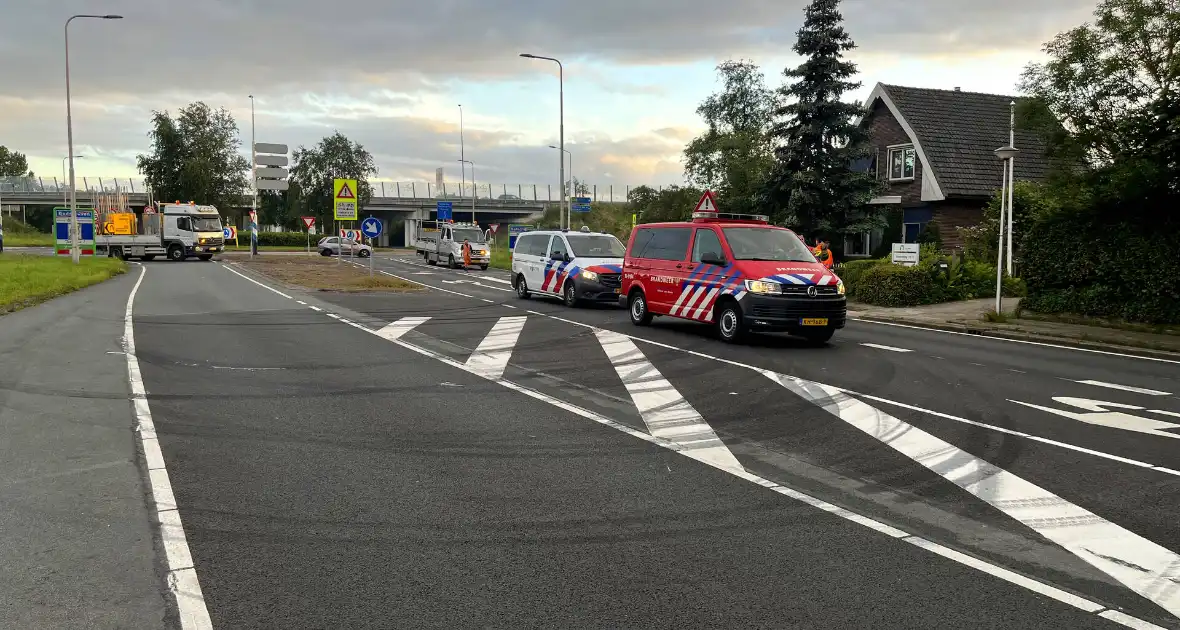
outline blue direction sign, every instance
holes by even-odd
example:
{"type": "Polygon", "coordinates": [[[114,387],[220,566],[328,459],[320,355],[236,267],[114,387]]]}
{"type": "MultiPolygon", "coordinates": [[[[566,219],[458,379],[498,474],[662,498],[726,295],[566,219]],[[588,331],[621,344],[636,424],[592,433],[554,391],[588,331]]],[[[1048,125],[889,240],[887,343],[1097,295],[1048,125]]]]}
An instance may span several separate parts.
{"type": "Polygon", "coordinates": [[[574,212],[590,212],[591,208],[591,197],[575,197],[571,205],[574,212]]]}
{"type": "Polygon", "coordinates": [[[364,236],[368,238],[377,238],[382,232],[383,227],[381,221],[373,217],[367,217],[361,224],[361,230],[364,236]]]}
{"type": "Polygon", "coordinates": [[[437,220],[442,221],[450,220],[453,218],[452,209],[452,202],[446,201],[439,201],[437,204],[437,220]]]}
{"type": "Polygon", "coordinates": [[[513,249],[515,246],[516,240],[519,235],[532,230],[532,226],[525,224],[509,224],[509,249],[513,249]]]}

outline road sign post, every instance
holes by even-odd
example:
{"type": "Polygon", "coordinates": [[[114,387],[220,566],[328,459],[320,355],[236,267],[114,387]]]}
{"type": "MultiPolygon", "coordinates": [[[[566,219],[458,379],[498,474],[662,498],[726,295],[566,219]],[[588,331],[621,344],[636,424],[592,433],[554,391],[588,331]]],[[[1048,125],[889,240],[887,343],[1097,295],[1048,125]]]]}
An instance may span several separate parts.
{"type": "Polygon", "coordinates": [[[309,217],[305,216],[300,218],[305,226],[305,230],[307,235],[307,252],[310,256],[310,231],[315,223],[315,217],[309,217]]]}
{"type": "MultiPolygon", "coordinates": [[[[358,214],[358,188],[356,179],[335,178],[333,182],[334,200],[334,218],[338,223],[338,227],[342,228],[345,222],[356,221],[358,214]]],[[[343,257],[344,239],[341,237],[338,258],[338,265],[343,257]]]]}
{"type": "MultiPolygon", "coordinates": [[[[381,235],[383,229],[383,225],[381,221],[374,217],[370,216],[361,222],[361,233],[372,241],[381,235]]],[[[370,263],[369,268],[369,275],[373,276],[373,255],[370,254],[369,259],[370,263]]]]}

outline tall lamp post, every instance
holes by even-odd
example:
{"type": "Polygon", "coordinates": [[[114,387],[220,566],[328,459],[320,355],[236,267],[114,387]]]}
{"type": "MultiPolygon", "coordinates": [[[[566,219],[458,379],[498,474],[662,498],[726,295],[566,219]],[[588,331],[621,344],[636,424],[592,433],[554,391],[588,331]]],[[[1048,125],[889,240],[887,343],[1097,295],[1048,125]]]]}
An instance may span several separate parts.
{"type": "MultiPolygon", "coordinates": [[[[564,94],[563,65],[561,61],[555,58],[530,54],[521,52],[520,57],[534,59],[546,60],[554,62],[558,65],[559,69],[559,148],[564,152],[564,94]]],[[[565,162],[564,155],[559,154],[561,191],[561,205],[565,205],[565,162]]],[[[563,227],[569,228],[568,222],[569,218],[567,213],[566,219],[566,223],[563,227]]]]}
{"type": "Polygon", "coordinates": [[[100,19],[107,20],[122,19],[123,16],[111,14],[104,15],[76,14],[66,20],[64,27],[65,59],[67,122],[67,135],[68,151],[71,219],[70,223],[71,239],[71,258],[76,265],[80,262],[80,252],[77,221],[76,196],[74,183],[75,177],[72,132],[72,117],[70,79],[68,27],[74,19],[100,19]]]}
{"type": "Polygon", "coordinates": [[[1012,146],[1005,146],[995,150],[995,155],[1000,159],[1003,166],[1001,197],[1001,206],[998,226],[998,251],[996,285],[995,310],[997,314],[1002,313],[1002,280],[1004,272],[1005,218],[1010,216],[1012,211],[1011,204],[1011,195],[1005,193],[1010,193],[1012,185],[1011,176],[1011,166],[1015,156],[1020,152],[1012,146]]]}
{"type": "MultiPolygon", "coordinates": [[[[574,187],[574,177],[572,165],[572,154],[569,150],[549,144],[549,148],[558,150],[564,153],[569,158],[569,195],[565,198],[567,199],[566,208],[566,213],[568,224],[566,227],[572,227],[572,198],[576,195],[577,191],[574,187]]],[[[566,187],[564,179],[561,186],[566,187]]]]}
{"type": "Polygon", "coordinates": [[[476,201],[478,196],[474,171],[474,165],[472,161],[461,159],[460,162],[471,166],[473,187],[472,208],[472,216],[473,222],[478,226],[478,222],[476,219],[476,201]]]}
{"type": "MultiPolygon", "coordinates": [[[[62,159],[62,173],[63,171],[62,185],[67,187],[63,192],[63,204],[69,206],[69,199],[70,191],[68,187],[69,186],[69,181],[66,177],[66,163],[69,158],[65,155],[62,159]]],[[[82,155],[76,155],[73,159],[82,159],[87,156],[82,155]]]]}
{"type": "Polygon", "coordinates": [[[252,207],[250,227],[251,229],[251,246],[250,253],[251,259],[257,252],[257,213],[258,199],[257,176],[257,159],[255,129],[255,98],[252,94],[248,96],[251,106],[251,136],[252,174],[251,178],[252,196],[252,207]]]}
{"type": "Polygon", "coordinates": [[[461,185],[459,193],[461,200],[463,195],[465,186],[465,166],[466,162],[465,155],[464,130],[463,113],[462,104],[458,104],[460,123],[460,136],[461,154],[459,162],[461,163],[461,185]]]}

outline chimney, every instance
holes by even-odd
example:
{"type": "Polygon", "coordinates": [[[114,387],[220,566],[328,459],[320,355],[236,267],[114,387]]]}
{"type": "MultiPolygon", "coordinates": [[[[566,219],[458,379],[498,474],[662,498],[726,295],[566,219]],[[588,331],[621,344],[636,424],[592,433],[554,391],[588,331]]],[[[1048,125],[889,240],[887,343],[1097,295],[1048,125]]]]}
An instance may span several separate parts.
{"type": "Polygon", "coordinates": [[[957,86],[952,89],[956,92],[960,92],[961,90],[961,88],[957,86]]]}

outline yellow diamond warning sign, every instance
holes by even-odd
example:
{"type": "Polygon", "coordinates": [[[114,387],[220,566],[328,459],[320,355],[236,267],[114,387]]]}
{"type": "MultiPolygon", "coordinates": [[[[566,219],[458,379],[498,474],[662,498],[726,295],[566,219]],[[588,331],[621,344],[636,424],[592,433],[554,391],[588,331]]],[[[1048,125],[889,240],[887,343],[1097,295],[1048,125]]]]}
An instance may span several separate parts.
{"type": "Polygon", "coordinates": [[[340,221],[356,221],[358,217],[358,210],[356,194],[357,186],[357,179],[334,179],[334,219],[340,221]]]}

